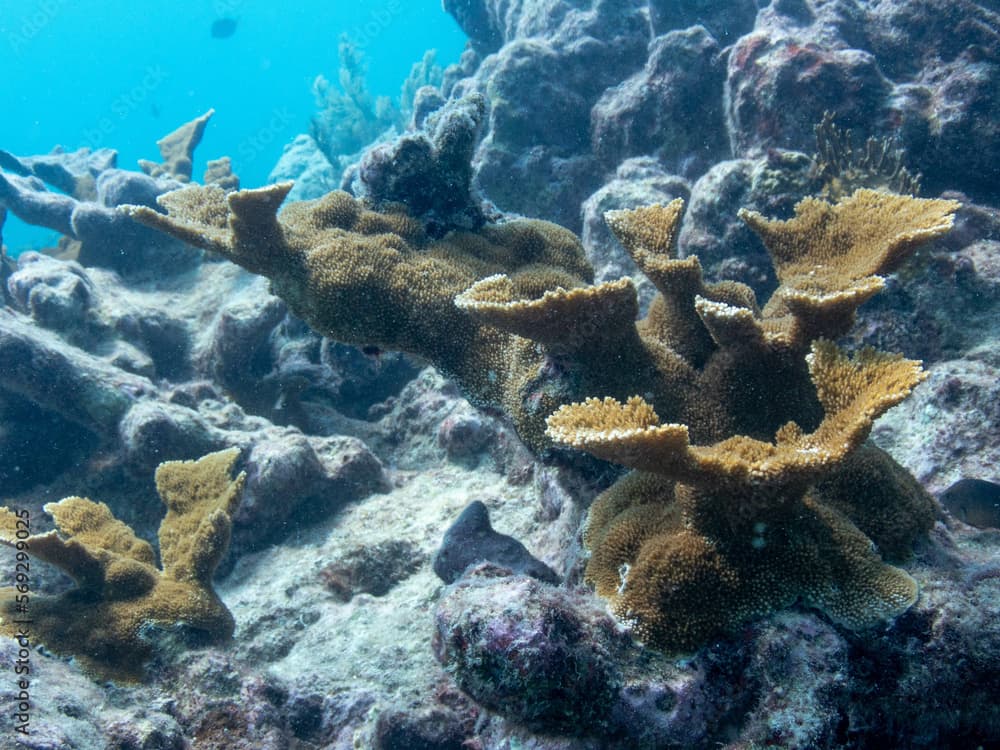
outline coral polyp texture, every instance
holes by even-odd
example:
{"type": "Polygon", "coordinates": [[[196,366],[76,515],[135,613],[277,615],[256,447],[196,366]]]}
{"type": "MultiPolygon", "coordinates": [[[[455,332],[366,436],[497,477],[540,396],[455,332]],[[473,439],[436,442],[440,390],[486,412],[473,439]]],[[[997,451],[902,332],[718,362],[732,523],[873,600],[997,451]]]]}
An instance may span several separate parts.
{"type": "MultiPolygon", "coordinates": [[[[917,584],[903,571],[884,563],[849,515],[830,508],[808,490],[811,483],[842,464],[867,436],[873,419],[904,397],[923,377],[917,362],[867,351],[850,361],[828,341],[814,343],[810,369],[828,415],[814,432],[807,434],[791,421],[769,442],[738,435],[709,446],[690,446],[686,425],[660,424],[649,405],[637,397],[624,404],[606,398],[563,407],[548,420],[552,437],[598,456],[664,477],[664,483],[619,482],[597,500],[584,541],[592,552],[586,575],[599,594],[611,599],[616,615],[635,622],[641,640],[675,650],[695,647],[720,630],[801,600],[846,626],[859,629],[903,611],[916,600],[917,584]]],[[[928,497],[921,523],[916,531],[926,531],[932,518],[928,497]]]]}
{"type": "Polygon", "coordinates": [[[644,472],[613,485],[595,504],[586,541],[593,554],[586,576],[646,641],[670,649],[690,648],[747,619],[803,600],[851,628],[865,626],[906,609],[917,595],[913,579],[883,561],[871,543],[899,559],[932,523],[932,500],[887,455],[864,443],[875,419],[906,396],[923,377],[919,363],[865,349],[850,359],[831,342],[851,329],[857,308],[885,285],[883,277],[921,245],[950,229],[958,203],[861,190],[834,205],[813,198],[801,201],[790,221],[770,220],[752,211],[739,215],[765,241],[781,284],[762,308],[749,288],[736,282],[706,283],[697,257],[675,257],[683,201],[607,213],[608,224],[658,292],[642,320],[631,278],[592,285],[592,271],[574,235],[547,222],[516,220],[429,240],[420,223],[401,208],[375,211],[343,192],[278,210],[291,185],[230,193],[195,186],[160,197],[167,215],[142,206],[126,209],[136,219],[271,278],[272,289],[318,332],[342,341],[407,351],[426,357],[459,384],[477,403],[506,413],[522,437],[536,449],[550,449],[553,441],[644,472]]]}
{"type": "Polygon", "coordinates": [[[688,389],[698,396],[679,413],[692,423],[662,422],[655,407],[638,395],[623,402],[595,398],[562,407],[548,419],[548,434],[554,441],[636,469],[595,500],[584,539],[591,553],[585,575],[620,618],[632,622],[640,639],[668,650],[687,650],[749,619],[802,601],[849,628],[864,628],[902,612],[916,600],[917,584],[903,571],[884,562],[877,549],[890,558],[904,558],[914,540],[929,529],[934,518],[932,500],[887,455],[864,443],[875,419],[907,396],[924,377],[920,363],[866,348],[850,358],[830,341],[849,330],[856,308],[885,285],[880,275],[901,262],[916,246],[950,229],[956,204],[861,190],[835,206],[811,198],[800,202],[791,221],[770,221],[750,211],[740,215],[764,239],[782,283],[760,311],[750,298],[744,305],[715,301],[699,294],[700,272],[689,261],[673,259],[672,232],[661,224],[680,218],[677,205],[611,214],[609,221],[620,240],[661,291],[642,327],[655,336],[657,317],[687,322],[663,327],[666,332],[688,327],[686,359],[698,358],[688,389]],[[696,315],[704,329],[701,349],[689,344],[697,334],[696,315]]]}
{"type": "Polygon", "coordinates": [[[16,512],[0,508],[0,543],[19,548],[26,546],[31,559],[51,563],[72,577],[77,587],[57,596],[31,595],[27,611],[20,611],[15,589],[0,591],[0,634],[16,636],[20,622],[28,620],[31,636],[57,653],[76,657],[91,672],[105,678],[127,681],[138,680],[152,650],[147,631],[150,627],[171,628],[181,623],[215,642],[224,642],[233,636],[234,619],[212,588],[212,576],[229,543],[232,515],[239,502],[245,475],[229,478],[240,450],[230,449],[206,455],[198,461],[172,461],[161,464],[155,473],[156,487],[168,510],[159,529],[161,567],[157,567],[154,548],[114,517],[107,505],[76,496],[45,505],[58,530],[24,537],[25,527],[16,512]]]}
{"type": "Polygon", "coordinates": [[[336,191],[316,200],[290,204],[278,217],[278,208],[291,188],[290,182],[228,194],[214,187],[191,187],[160,197],[168,216],[138,205],[127,209],[136,220],[204,249],[215,251],[251,271],[271,278],[272,290],[317,332],[342,342],[409,352],[427,358],[458,383],[478,404],[511,414],[522,435],[539,447],[543,442],[544,418],[559,402],[532,384],[544,360],[531,341],[482,322],[453,300],[477,280],[503,273],[517,297],[537,298],[549,290],[584,286],[593,278],[576,236],[549,222],[522,220],[487,226],[476,232],[455,230],[438,240],[427,238],[422,225],[400,206],[376,213],[345,192],[336,191]],[[533,389],[541,403],[534,408],[530,393],[533,389]]]}

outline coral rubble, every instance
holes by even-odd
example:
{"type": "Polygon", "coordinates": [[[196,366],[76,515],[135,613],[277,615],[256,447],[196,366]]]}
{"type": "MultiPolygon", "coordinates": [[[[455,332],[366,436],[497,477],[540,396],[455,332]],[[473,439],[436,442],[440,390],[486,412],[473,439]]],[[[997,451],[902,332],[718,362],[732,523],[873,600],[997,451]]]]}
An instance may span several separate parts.
{"type": "Polygon", "coordinates": [[[74,579],[76,587],[58,596],[31,596],[22,610],[14,588],[0,594],[0,627],[6,636],[16,635],[19,622],[29,621],[28,632],[54,651],[77,657],[89,670],[108,678],[130,680],[141,676],[143,663],[152,651],[148,629],[187,626],[218,642],[231,638],[236,623],[213,589],[211,579],[229,543],[233,514],[239,502],[245,476],[229,477],[240,451],[233,449],[210,454],[195,462],[165,462],[156,471],[156,487],[168,510],[159,531],[161,568],[157,567],[154,549],[113,516],[107,506],[82,497],[70,497],[44,507],[54,519],[59,531],[28,535],[30,526],[21,515],[5,507],[0,515],[0,541],[62,569],[74,579]]]}

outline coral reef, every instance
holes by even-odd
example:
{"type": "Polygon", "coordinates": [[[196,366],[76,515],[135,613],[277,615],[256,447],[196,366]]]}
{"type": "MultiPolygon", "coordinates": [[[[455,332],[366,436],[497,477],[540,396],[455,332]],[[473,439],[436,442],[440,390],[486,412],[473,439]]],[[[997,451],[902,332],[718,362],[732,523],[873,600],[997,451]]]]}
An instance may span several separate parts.
{"type": "Polygon", "coordinates": [[[761,310],[746,287],[732,283],[704,284],[697,258],[674,258],[683,202],[607,213],[608,222],[635,262],[659,290],[648,315],[636,325],[636,293],[629,279],[584,287],[589,272],[571,240],[538,223],[486,226],[478,236],[455,231],[427,247],[419,224],[403,212],[373,213],[342,192],[277,212],[289,185],[225,195],[210,188],[193,188],[164,197],[167,217],[142,206],[127,209],[136,218],[268,276],[276,293],[319,332],[355,343],[397,348],[427,356],[475,399],[507,412],[523,438],[539,449],[538,419],[564,404],[548,421],[548,435],[558,442],[666,478],[617,484],[596,505],[587,542],[594,553],[587,575],[623,618],[638,620],[640,637],[669,649],[688,649],[754,615],[785,607],[800,597],[850,627],[864,627],[904,610],[916,599],[915,583],[870,551],[866,531],[880,541],[879,526],[851,504],[851,479],[882,487],[881,495],[913,528],[886,551],[899,555],[930,524],[930,501],[888,459],[852,460],[876,418],[905,397],[922,378],[918,363],[865,350],[851,362],[829,342],[850,330],[858,307],[885,286],[881,275],[900,265],[916,247],[951,229],[956,201],[928,201],[861,189],[834,206],[815,199],[801,201],[791,222],[772,221],[750,211],[740,215],[768,246],[781,285],[761,310]],[[565,387],[537,403],[526,402],[522,384],[545,365],[530,342],[537,342],[550,360],[576,363],[577,392],[646,393],[623,404],[609,397],[569,407],[573,389],[565,387]],[[842,485],[826,501],[807,490],[821,480],[842,485]],[[684,423],[661,426],[654,408],[684,423]],[[483,261],[487,253],[507,267],[490,269],[483,261]],[[604,365],[610,356],[620,363],[613,373],[604,365]],[[702,590],[729,592],[705,600],[702,590]],[[681,517],[670,505],[676,493],[681,517]]]}
{"type": "MultiPolygon", "coordinates": [[[[700,368],[718,344],[746,334],[760,341],[762,362],[752,369],[774,382],[773,372],[805,373],[800,359],[816,337],[834,338],[849,331],[855,309],[885,285],[876,274],[891,269],[919,244],[946,231],[955,202],[923,202],[862,190],[833,209],[821,201],[802,202],[799,219],[780,234],[779,225],[751,212],[741,216],[769,242],[783,285],[765,309],[763,323],[752,322],[756,305],[748,288],[732,284],[703,285],[696,258],[677,263],[669,259],[683,205],[610,214],[611,223],[639,266],[660,289],[662,300],[637,327],[634,289],[628,278],[585,288],[591,273],[573,236],[549,224],[514,221],[484,228],[477,234],[456,231],[429,243],[420,224],[400,210],[373,213],[343,192],[292,206],[277,215],[289,184],[227,195],[213,188],[190,188],[162,198],[168,216],[138,205],[126,209],[137,220],[225,256],[271,279],[273,290],[316,330],[347,342],[404,350],[429,358],[478,402],[510,414],[520,434],[536,447],[545,406],[572,393],[525,390],[525,383],[545,373],[546,359],[524,339],[540,343],[549,359],[573,374],[558,373],[549,379],[585,396],[604,390],[623,397],[651,390],[654,407],[684,415],[701,440],[732,428],[772,435],[795,410],[765,390],[751,398],[747,393],[761,384],[744,373],[727,375],[719,366],[708,367],[722,410],[693,406],[707,399],[690,397],[694,368],[700,368]],[[611,372],[604,364],[610,350],[622,365],[611,372]],[[838,234],[849,246],[837,255],[838,234]],[[731,425],[709,425],[723,415],[731,425]]],[[[807,380],[795,387],[800,394],[811,391],[807,380]]]]}
{"type": "Polygon", "coordinates": [[[0,601],[1,625],[4,635],[16,636],[20,624],[27,620],[29,633],[55,652],[75,656],[93,673],[120,681],[140,678],[143,664],[152,652],[150,628],[170,629],[178,625],[189,627],[218,642],[231,638],[236,623],[213,589],[211,579],[229,543],[232,516],[240,500],[244,476],[229,477],[240,451],[233,449],[208,455],[195,462],[165,462],[156,471],[156,487],[167,509],[159,531],[159,554],[163,568],[157,568],[154,549],[113,516],[106,505],[75,496],[44,506],[59,530],[31,535],[26,515],[4,508],[0,513],[0,541],[62,569],[74,579],[76,587],[58,596],[16,598],[17,589],[3,591],[0,601]]]}
{"type": "Polygon", "coordinates": [[[332,85],[322,74],[313,82],[313,93],[320,111],[310,122],[310,135],[331,164],[338,164],[341,157],[356,154],[401,122],[401,117],[396,107],[388,97],[372,97],[367,88],[367,68],[362,51],[346,34],[342,34],[338,42],[339,67],[337,85],[332,85]]]}
{"type": "Polygon", "coordinates": [[[445,3],[469,37],[474,54],[445,72],[443,92],[453,96],[477,90],[490,98],[486,129],[474,162],[475,179],[500,209],[551,220],[578,232],[580,205],[610,177],[609,169],[625,158],[659,155],[672,173],[696,180],[721,158],[762,159],[774,148],[812,152],[813,126],[828,109],[846,126],[877,139],[897,137],[911,170],[922,173],[925,187],[933,193],[948,187],[986,198],[997,194],[991,166],[997,161],[997,98],[993,95],[1000,70],[1000,24],[995,6],[973,2],[819,2],[727,3],[626,0],[577,4],[558,0],[512,4],[496,0],[445,3]],[[940,18],[948,18],[956,34],[944,35],[940,18]],[[616,60],[606,59],[609,45],[619,52],[616,60]],[[560,128],[545,127],[555,118],[560,128]]]}
{"type": "Polygon", "coordinates": [[[6,494],[25,492],[39,483],[50,483],[93,462],[103,469],[87,473],[85,487],[70,481],[56,495],[79,493],[102,497],[143,536],[155,535],[158,500],[138,478],[149,474],[164,460],[189,459],[236,444],[244,451],[248,477],[242,505],[234,518],[233,554],[241,554],[332,514],[343,504],[387,486],[382,463],[361,440],[325,425],[346,404],[362,409],[395,394],[415,367],[398,365],[387,355],[382,385],[376,376],[362,388],[357,381],[370,376],[371,364],[363,355],[327,354],[319,339],[298,322],[287,321],[285,307],[225,264],[208,263],[181,282],[171,275],[152,284],[131,285],[115,274],[34,253],[23,253],[7,281],[10,304],[0,312],[0,410],[4,423],[0,444],[5,460],[0,468],[6,494]],[[294,424],[315,428],[307,437],[294,424]]]}
{"type": "Polygon", "coordinates": [[[321,151],[314,138],[307,134],[300,134],[285,145],[281,156],[268,176],[268,184],[294,180],[295,186],[289,195],[289,200],[295,201],[317,198],[337,188],[340,183],[341,173],[339,168],[335,168],[321,151]]]}
{"type": "Polygon", "coordinates": [[[641,313],[645,315],[657,291],[655,287],[638,268],[615,237],[604,218],[605,213],[612,210],[631,209],[658,203],[666,204],[677,198],[690,199],[692,185],[683,177],[669,173],[656,158],[638,157],[623,161],[616,170],[615,177],[587,199],[582,206],[583,226],[581,241],[594,268],[596,282],[611,281],[626,276],[631,277],[637,289],[641,313]]]}
{"type": "Polygon", "coordinates": [[[822,119],[816,126],[817,155],[814,159],[816,175],[823,181],[822,196],[834,200],[850,194],[860,186],[902,194],[919,195],[920,174],[914,175],[903,164],[904,153],[888,139],[877,139],[870,137],[865,143],[863,151],[854,149],[851,131],[838,128],[831,113],[825,112],[822,119]]]}
{"type": "Polygon", "coordinates": [[[426,233],[437,238],[454,228],[475,230],[487,221],[481,199],[472,187],[471,159],[485,110],[485,100],[476,94],[453,101],[428,117],[422,129],[366,151],[349,186],[356,195],[369,200],[376,206],[391,203],[405,203],[408,209],[423,221],[426,233]]]}
{"type": "MultiPolygon", "coordinates": [[[[214,187],[193,187],[162,197],[168,216],[140,205],[127,208],[130,217],[230,259],[253,272],[269,276],[274,292],[316,331],[343,342],[409,352],[426,358],[455,380],[476,403],[510,413],[523,439],[541,446],[542,413],[553,398],[536,382],[543,359],[531,343],[481,321],[454,304],[454,298],[478,280],[498,274],[520,294],[533,298],[548,289],[579,286],[591,280],[591,273],[574,235],[549,223],[526,220],[485,226],[478,232],[453,231],[438,241],[427,238],[422,224],[397,207],[382,213],[371,211],[345,192],[335,192],[318,200],[291,204],[278,216],[278,208],[292,186],[285,183],[261,189],[227,194],[214,187]]],[[[633,315],[626,301],[618,315],[630,321],[633,315]]]]}
{"type": "Polygon", "coordinates": [[[615,653],[626,647],[612,620],[592,604],[584,604],[577,597],[524,576],[509,577],[512,571],[486,563],[475,568],[437,604],[434,648],[436,657],[450,670],[459,686],[482,706],[499,712],[537,732],[563,734],[608,734],[623,681],[615,653]]]}
{"type": "Polygon", "coordinates": [[[639,398],[628,403],[589,401],[576,410],[565,407],[549,420],[555,438],[652,474],[634,474],[609,489],[593,506],[585,542],[593,553],[586,576],[622,619],[631,622],[642,641],[673,651],[688,650],[747,620],[799,601],[821,610],[847,628],[866,628],[903,611],[916,600],[917,584],[902,571],[882,563],[860,526],[880,543],[878,531],[863,516],[878,499],[892,504],[876,508],[895,524],[905,524],[903,548],[928,529],[933,518],[931,500],[915,485],[892,486],[865,500],[860,511],[854,511],[850,498],[865,479],[883,483],[893,468],[886,456],[877,457],[869,474],[844,460],[868,433],[871,418],[908,393],[917,372],[904,360],[880,360],[871,354],[861,363],[848,362],[829,349],[816,347],[813,357],[818,390],[828,392],[827,407],[842,403],[846,409],[830,413],[817,430],[807,436],[792,422],[776,436],[776,445],[738,436],[708,447],[689,447],[683,425],[659,425],[655,416],[639,398]],[[848,505],[843,515],[806,488],[837,467],[844,485],[834,498],[848,505]],[[871,394],[852,392],[859,381],[872,383],[871,394]],[[866,416],[848,425],[850,412],[866,416]]]}
{"type": "Polygon", "coordinates": [[[8,302],[9,294],[7,290],[7,280],[17,266],[8,255],[6,246],[3,243],[3,227],[6,220],[7,212],[5,207],[0,206],[0,300],[5,306],[8,302]]]}
{"type": "Polygon", "coordinates": [[[721,104],[719,100],[699,95],[707,87],[720,88],[724,79],[725,69],[721,62],[719,43],[703,26],[693,26],[689,29],[672,31],[650,41],[647,60],[642,71],[607,89],[592,107],[590,132],[593,154],[607,166],[613,167],[632,157],[655,156],[662,163],[671,166],[674,173],[690,172],[694,165],[683,165],[692,154],[698,154],[701,166],[722,157],[727,151],[721,104]],[[693,120],[699,123],[698,129],[691,128],[688,123],[693,120]]]}
{"type": "Polygon", "coordinates": [[[895,454],[909,456],[906,467],[931,491],[940,492],[964,477],[995,479],[995,464],[985,456],[991,455],[997,444],[995,427],[1000,423],[1000,384],[1000,361],[996,358],[997,345],[994,340],[971,350],[969,358],[944,361],[931,368],[926,384],[915,395],[879,422],[873,434],[878,443],[895,454]]]}
{"type": "MultiPolygon", "coordinates": [[[[450,87],[444,92],[452,97],[478,92],[488,98],[487,126],[476,152],[474,171],[477,183],[501,210],[550,220],[577,232],[580,228],[579,205],[601,185],[605,167],[591,156],[591,112],[602,94],[643,68],[649,41],[649,19],[644,4],[630,0],[577,4],[559,1],[534,4],[527,13],[509,13],[505,3],[475,0],[471,3],[447,4],[470,37],[471,46],[482,56],[472,71],[460,68],[444,76],[450,87]]],[[[643,142],[656,141],[656,133],[648,133],[643,142]]]]}
{"type": "MultiPolygon", "coordinates": [[[[428,50],[420,62],[414,64],[409,75],[402,85],[398,102],[386,96],[373,97],[367,87],[367,66],[362,49],[347,34],[342,34],[338,42],[339,72],[336,86],[321,75],[313,82],[313,92],[319,111],[311,118],[309,138],[322,155],[318,162],[329,169],[335,184],[348,166],[357,160],[361,153],[372,144],[404,130],[411,117],[422,123],[426,115],[428,92],[420,93],[423,89],[435,90],[441,81],[443,71],[436,63],[436,52],[428,50]]],[[[286,167],[286,178],[299,179],[300,173],[289,163],[286,167]]],[[[319,197],[315,194],[306,197],[319,197]]]]}
{"type": "Polygon", "coordinates": [[[953,24],[968,30],[957,44],[935,47],[939,55],[896,54],[917,25],[922,29],[936,27],[934,20],[953,8],[937,1],[914,5],[904,2],[828,4],[808,2],[772,4],[759,15],[754,32],[738,40],[729,56],[726,102],[733,154],[750,157],[771,146],[806,150],[812,137],[807,124],[819,122],[825,109],[833,110],[837,120],[877,138],[897,134],[911,166],[924,174],[924,186],[935,191],[945,184],[980,194],[996,194],[977,173],[986,157],[995,159],[996,101],[985,92],[995,85],[1000,69],[1000,39],[997,13],[970,1],[954,8],[953,24]],[[956,183],[952,170],[969,172],[956,183]],[[828,91],[841,92],[835,100],[827,96],[828,91]]]}
{"type": "MultiPolygon", "coordinates": [[[[150,294],[139,297],[113,275],[38,256],[23,259],[22,297],[35,287],[27,280],[82,275],[93,295],[85,320],[57,333],[18,306],[0,315],[0,330],[10,337],[17,322],[26,335],[9,340],[28,364],[17,380],[0,383],[0,396],[10,410],[24,392],[29,424],[42,425],[49,408],[72,414],[77,400],[50,398],[42,387],[50,363],[66,359],[60,377],[74,376],[58,392],[82,393],[129,374],[118,366],[92,370],[115,339],[167,362],[154,338],[142,340],[136,318],[159,318],[159,328],[202,331],[190,339],[181,381],[162,385],[136,376],[107,393],[168,404],[164,427],[193,418],[217,428],[207,434],[245,447],[249,489],[255,475],[270,488],[260,508],[274,546],[245,547],[216,588],[238,623],[237,637],[225,654],[213,648],[162,655],[148,685],[123,694],[82,680],[75,666],[34,652],[37,732],[56,744],[104,747],[109,738],[122,743],[195,741],[210,747],[287,747],[303,742],[343,749],[438,739],[498,750],[511,745],[584,750],[779,743],[791,747],[838,746],[848,737],[891,745],[939,746],[987,743],[996,737],[996,627],[989,614],[996,596],[996,534],[939,525],[906,568],[922,589],[919,600],[886,629],[845,632],[811,611],[790,611],[751,623],[734,638],[717,640],[680,660],[665,659],[617,637],[616,665],[625,679],[605,736],[536,734],[503,713],[478,708],[440,669],[432,655],[428,617],[441,585],[426,563],[407,573],[414,549],[425,561],[470,496],[483,498],[497,524],[574,582],[581,573],[575,539],[590,489],[561,470],[533,463],[506,427],[460,400],[455,387],[428,368],[400,391],[382,390],[373,361],[392,371],[395,360],[388,354],[347,356],[284,314],[282,302],[267,295],[265,284],[226,264],[206,263],[191,290],[168,283],[169,305],[150,294]],[[249,447],[265,439],[294,444],[295,430],[279,430],[261,418],[242,415],[232,397],[248,407],[280,396],[286,379],[295,385],[309,442],[326,473],[338,466],[337,447],[324,451],[317,436],[355,430],[382,461],[390,489],[386,494],[351,493],[351,485],[317,485],[314,499],[279,491],[292,471],[285,463],[269,482],[272,450],[262,452],[253,472],[249,447]],[[291,526],[268,508],[299,502],[309,523],[291,526]],[[345,419],[336,412],[360,392],[368,422],[345,419]],[[467,439],[448,422],[475,418],[479,427],[467,439]],[[371,377],[369,390],[340,392],[344,377],[359,383],[371,377]],[[87,338],[93,329],[115,331],[118,339],[87,338]],[[332,589],[321,572],[328,566],[337,577],[332,589]],[[243,399],[259,383],[259,402],[243,399]],[[386,557],[374,559],[362,550],[380,550],[386,557]],[[448,460],[460,441],[459,462],[448,460]],[[31,269],[44,261],[46,275],[31,269]]],[[[946,457],[950,436],[964,447],[963,472],[985,464],[997,448],[975,413],[989,402],[990,345],[971,329],[967,338],[985,342],[977,369],[942,365],[916,394],[880,420],[872,435],[895,446],[908,467],[931,479],[953,470],[946,457]],[[921,470],[923,444],[910,448],[902,439],[934,442],[931,462],[921,470]]],[[[45,477],[57,470],[71,489],[108,476],[100,492],[120,519],[143,513],[142,491],[119,500],[113,487],[130,481],[113,454],[97,454],[52,470],[52,444],[73,423],[44,433],[45,477]],[[95,467],[84,477],[75,466],[95,467]]],[[[940,297],[950,275],[921,286],[922,270],[906,277],[920,311],[940,297]]],[[[504,577],[477,599],[485,607],[528,584],[504,577]]],[[[958,228],[937,245],[963,247],[981,231],[958,228]]],[[[103,432],[105,450],[120,451],[118,421],[110,417],[103,432]]],[[[586,595],[559,599],[608,620],[586,595]]],[[[139,454],[148,465],[159,445],[154,430],[139,454]]],[[[965,328],[991,325],[985,310],[962,321],[965,328]]],[[[6,438],[18,435],[26,417],[5,422],[6,438]]],[[[512,595],[506,621],[515,623],[521,599],[512,595]]],[[[906,350],[915,344],[899,329],[896,340],[906,350]]],[[[462,609],[465,623],[488,614],[462,609]]],[[[959,223],[979,220],[962,208],[959,223]]],[[[11,730],[11,718],[3,716],[0,729],[11,730]]],[[[79,423],[97,425],[84,411],[79,423]]],[[[494,654],[515,660],[517,651],[494,654]]],[[[298,447],[287,458],[307,455],[298,447]]]]}
{"type": "Polygon", "coordinates": [[[434,94],[442,82],[443,70],[437,63],[437,54],[435,50],[430,49],[425,51],[421,60],[411,66],[411,71],[402,85],[399,100],[399,108],[402,116],[418,127],[422,124],[435,102],[443,103],[439,95],[434,94]]]}
{"type": "MultiPolygon", "coordinates": [[[[215,111],[211,109],[204,114],[186,123],[157,141],[162,160],[161,165],[147,160],[140,160],[139,165],[143,172],[153,177],[168,176],[180,182],[186,183],[191,181],[193,170],[193,155],[203,136],[208,123],[215,111]]],[[[210,182],[206,177],[205,183],[210,182]]]]}
{"type": "Polygon", "coordinates": [[[79,200],[70,195],[47,190],[39,178],[0,173],[0,200],[10,212],[27,223],[51,229],[78,243],[73,254],[83,264],[109,267],[133,272],[149,266],[145,263],[148,253],[161,263],[165,257],[175,267],[191,266],[191,250],[173,243],[167,243],[115,211],[114,207],[123,202],[155,204],[155,196],[181,185],[172,181],[163,183],[145,175],[112,168],[104,171],[95,181],[94,188],[97,192],[93,199],[79,200]]]}
{"type": "Polygon", "coordinates": [[[0,168],[23,177],[33,176],[51,185],[67,195],[81,201],[97,199],[96,179],[106,170],[117,168],[117,152],[111,149],[105,148],[94,150],[83,148],[69,153],[57,146],[50,154],[40,156],[18,157],[6,151],[0,150],[0,168]]]}
{"type": "MultiPolygon", "coordinates": [[[[996,204],[998,35],[996,2],[934,0],[719,2],[648,0],[445,0],[471,44],[441,79],[413,78],[413,116],[396,122],[374,149],[327,161],[309,135],[298,139],[276,181],[308,175],[285,200],[319,197],[340,185],[368,208],[411,220],[423,235],[391,246],[411,261],[446,249],[458,229],[480,249],[502,210],[558,222],[583,236],[569,254],[581,270],[525,289],[488,276],[511,272],[493,257],[454,283],[460,311],[442,294],[438,333],[488,331],[521,371],[479,412],[438,371],[374,344],[357,349],[317,335],[258,276],[182,245],[120,245],[142,260],[120,272],[27,252],[0,268],[5,305],[0,310],[0,478],[6,503],[42,520],[41,504],[73,493],[99,498],[141,538],[154,540],[162,508],[148,477],[158,463],[238,445],[247,477],[229,552],[212,584],[237,623],[230,643],[158,650],[141,686],[98,684],[44,648],[31,650],[31,742],[35,747],[216,748],[659,750],[666,747],[991,747],[1000,742],[999,536],[936,508],[882,449],[937,494],[965,476],[991,479],[1000,456],[997,341],[1000,220],[996,204]],[[905,557],[918,600],[881,628],[847,629],[816,609],[794,607],[749,620],[679,658],[637,646],[581,586],[588,560],[579,535],[588,504],[623,471],[573,450],[552,450],[543,419],[560,405],[608,395],[623,404],[638,393],[661,422],[688,426],[688,447],[672,456],[714,457],[719,442],[773,456],[762,463],[788,470],[786,449],[844,429],[864,431],[870,413],[830,425],[806,365],[815,341],[822,362],[856,375],[871,372],[867,346],[923,359],[927,378],[871,428],[870,441],[794,489],[756,498],[811,509],[881,575],[905,557]],[[821,273],[823,287],[774,267],[756,231],[738,215],[792,218],[799,200],[818,191],[812,127],[824,110],[860,136],[901,148],[928,196],[959,200],[954,227],[893,273],[870,268],[849,278],[850,294],[821,273]],[[472,498],[482,499],[493,522],[566,577],[560,588],[496,569],[443,588],[430,565],[439,541],[472,498]],[[667,268],[692,287],[665,300],[659,262],[629,256],[602,214],[677,199],[687,202],[667,268]],[[842,331],[856,302],[880,285],[837,344],[854,355],[843,358],[798,321],[818,296],[842,305],[842,331]],[[593,669],[602,707],[539,667],[577,659],[593,669]],[[746,357],[711,336],[747,323],[746,357]],[[549,463],[536,461],[500,413],[509,410],[549,463]],[[434,657],[432,632],[455,637],[442,654],[461,684],[434,657]],[[677,389],[649,389],[667,369],[677,389]],[[783,341],[759,372],[745,367],[783,341]],[[581,325],[564,325],[563,308],[580,312],[581,325]],[[595,721],[565,722],[589,706],[595,721]],[[772,381],[769,366],[794,363],[772,381]]],[[[646,493],[677,524],[749,500],[737,476],[733,495],[715,499],[687,481],[647,472],[630,474],[610,494],[646,493]]],[[[4,175],[93,202],[104,165],[55,153],[0,162],[4,175]]],[[[371,232],[305,228],[282,215],[278,224],[346,244],[370,242],[371,232]]],[[[58,593],[68,585],[57,569],[38,564],[37,594],[58,593]]],[[[221,197],[218,217],[199,217],[192,232],[239,222],[221,197]]],[[[772,553],[777,529],[750,527],[750,542],[772,553]]],[[[12,680],[0,685],[0,703],[13,707],[21,698],[12,680]]],[[[19,659],[17,641],[0,636],[0,659],[19,659]]],[[[13,738],[18,718],[3,711],[0,733],[13,738]]],[[[237,185],[221,163],[222,193],[237,185]]],[[[797,570],[779,583],[804,583],[797,570]]]]}

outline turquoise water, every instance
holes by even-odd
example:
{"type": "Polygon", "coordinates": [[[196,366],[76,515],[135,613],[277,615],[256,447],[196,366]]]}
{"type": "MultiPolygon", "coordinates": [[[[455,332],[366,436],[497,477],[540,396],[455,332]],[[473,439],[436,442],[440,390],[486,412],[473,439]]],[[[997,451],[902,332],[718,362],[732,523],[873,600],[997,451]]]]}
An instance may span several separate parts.
{"type": "MultiPolygon", "coordinates": [[[[212,107],[217,111],[196,154],[195,179],[199,179],[207,159],[229,154],[244,187],[262,185],[286,143],[307,128],[316,108],[310,86],[318,74],[337,80],[337,37],[345,31],[365,50],[369,67],[369,87],[373,94],[396,96],[413,63],[419,61],[426,49],[436,49],[441,66],[456,62],[465,44],[465,37],[438,0],[357,0],[353,2],[309,0],[280,3],[271,0],[157,1],[140,4],[130,0],[0,0],[0,103],[0,147],[19,155],[47,154],[57,143],[70,150],[83,146],[117,148],[120,168],[134,169],[139,157],[159,161],[156,139],[212,107]],[[225,16],[239,19],[234,35],[221,39],[211,37],[212,22],[225,16]]],[[[49,242],[57,235],[24,225],[8,215],[3,240],[12,249],[49,242]]]]}

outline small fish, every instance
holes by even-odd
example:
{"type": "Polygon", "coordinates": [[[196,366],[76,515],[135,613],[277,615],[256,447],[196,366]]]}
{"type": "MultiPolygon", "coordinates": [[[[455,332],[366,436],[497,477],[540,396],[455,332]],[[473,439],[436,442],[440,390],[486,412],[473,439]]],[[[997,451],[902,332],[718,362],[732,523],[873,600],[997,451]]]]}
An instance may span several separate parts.
{"type": "Polygon", "coordinates": [[[970,525],[980,528],[1000,528],[1000,484],[990,481],[964,477],[942,492],[939,499],[943,506],[955,517],[970,525]]]}
{"type": "Polygon", "coordinates": [[[238,23],[238,19],[228,18],[221,18],[213,22],[210,33],[213,38],[222,39],[230,37],[234,34],[238,23]]]}

